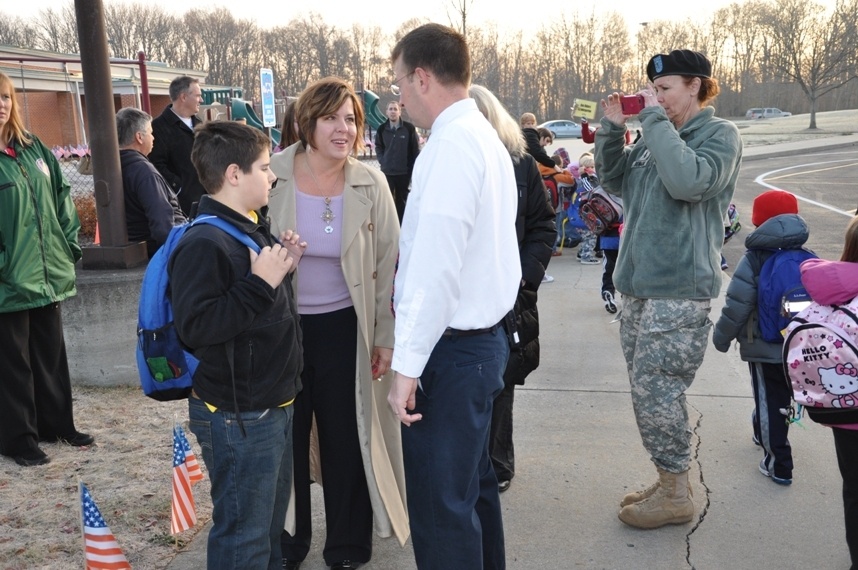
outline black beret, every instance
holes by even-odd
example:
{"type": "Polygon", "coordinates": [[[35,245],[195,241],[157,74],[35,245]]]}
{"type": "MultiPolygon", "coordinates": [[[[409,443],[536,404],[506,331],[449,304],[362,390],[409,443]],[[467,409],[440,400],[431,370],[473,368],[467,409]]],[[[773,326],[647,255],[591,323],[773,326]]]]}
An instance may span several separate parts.
{"type": "Polygon", "coordinates": [[[711,77],[711,63],[702,53],[684,49],[672,51],[668,54],[658,54],[652,57],[647,65],[646,71],[650,81],[662,76],[677,75],[704,77],[711,77]]]}

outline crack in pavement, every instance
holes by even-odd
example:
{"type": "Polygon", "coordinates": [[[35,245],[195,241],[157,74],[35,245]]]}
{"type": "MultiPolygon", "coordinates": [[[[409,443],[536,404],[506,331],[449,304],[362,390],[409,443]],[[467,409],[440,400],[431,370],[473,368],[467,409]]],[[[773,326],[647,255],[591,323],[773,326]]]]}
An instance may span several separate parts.
{"type": "Polygon", "coordinates": [[[697,413],[698,417],[692,430],[692,439],[693,441],[692,454],[693,461],[698,465],[699,481],[704,491],[704,500],[702,508],[696,523],[691,528],[686,535],[686,562],[689,568],[694,570],[694,566],[691,560],[691,539],[696,530],[701,526],[705,519],[710,505],[710,490],[706,484],[701,463],[699,457],[701,438],[698,430],[701,426],[703,418],[703,414],[695,407],[691,404],[686,404],[697,413]]]}

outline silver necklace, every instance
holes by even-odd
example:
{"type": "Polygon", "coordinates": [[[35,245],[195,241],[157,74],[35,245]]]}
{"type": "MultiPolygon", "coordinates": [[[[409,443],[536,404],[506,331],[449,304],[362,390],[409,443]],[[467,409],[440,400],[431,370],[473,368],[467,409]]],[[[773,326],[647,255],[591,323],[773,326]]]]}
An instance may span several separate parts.
{"type": "MultiPolygon", "coordinates": [[[[323,192],[310,165],[306,153],[304,156],[306,165],[310,173],[317,190],[324,199],[325,210],[319,218],[327,225],[324,229],[325,233],[330,234],[335,230],[331,224],[331,222],[336,218],[330,207],[331,201],[331,197],[323,192]]],[[[339,172],[330,193],[333,194],[339,179],[339,172]]]]}

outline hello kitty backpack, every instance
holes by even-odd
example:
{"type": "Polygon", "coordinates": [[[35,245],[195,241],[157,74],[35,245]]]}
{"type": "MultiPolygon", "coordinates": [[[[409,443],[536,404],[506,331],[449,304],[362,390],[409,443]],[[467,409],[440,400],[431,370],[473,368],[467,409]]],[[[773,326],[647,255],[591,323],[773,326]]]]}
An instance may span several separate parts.
{"type": "Polygon", "coordinates": [[[812,303],[794,317],[786,329],[783,350],[783,358],[785,374],[791,385],[796,404],[804,408],[812,420],[826,424],[858,423],[858,315],[858,296],[847,304],[829,306],[812,303]]]}

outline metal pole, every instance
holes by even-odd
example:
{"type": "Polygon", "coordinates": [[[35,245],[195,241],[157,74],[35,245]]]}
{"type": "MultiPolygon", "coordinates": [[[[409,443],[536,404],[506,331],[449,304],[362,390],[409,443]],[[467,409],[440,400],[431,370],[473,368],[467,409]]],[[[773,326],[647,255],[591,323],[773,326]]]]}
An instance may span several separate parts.
{"type": "Polygon", "coordinates": [[[142,50],[138,52],[138,56],[142,94],[142,110],[151,115],[151,110],[149,89],[148,80],[148,74],[146,64],[145,55],[142,50]]]}
{"type": "Polygon", "coordinates": [[[90,128],[96,210],[102,247],[89,250],[101,250],[96,254],[84,255],[84,266],[94,268],[128,268],[146,261],[145,244],[128,244],[121,170],[119,156],[118,137],[115,124],[114,105],[103,4],[101,0],[74,0],[81,56],[81,63],[86,99],[86,109],[90,128]]]}

